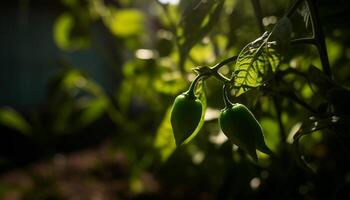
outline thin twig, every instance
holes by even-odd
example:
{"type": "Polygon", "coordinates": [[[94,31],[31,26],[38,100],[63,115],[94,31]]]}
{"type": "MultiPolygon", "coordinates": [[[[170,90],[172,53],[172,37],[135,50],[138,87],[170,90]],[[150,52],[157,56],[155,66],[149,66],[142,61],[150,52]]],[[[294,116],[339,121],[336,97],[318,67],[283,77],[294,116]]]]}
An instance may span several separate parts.
{"type": "Polygon", "coordinates": [[[274,96],[273,99],[274,106],[276,110],[276,114],[277,116],[279,129],[280,139],[280,146],[282,151],[284,151],[286,146],[286,135],[284,126],[282,121],[281,106],[280,99],[276,96],[274,96]]]}
{"type": "Polygon", "coordinates": [[[176,46],[180,56],[179,57],[179,64],[180,72],[184,75],[185,72],[184,67],[184,57],[182,54],[180,41],[178,35],[176,34],[177,26],[176,24],[170,15],[166,6],[167,5],[165,5],[158,1],[156,1],[160,6],[162,9],[168,21],[170,26],[170,30],[174,36],[175,38],[175,46],[176,46]]]}
{"type": "Polygon", "coordinates": [[[237,60],[238,56],[233,56],[231,57],[230,57],[213,66],[211,69],[215,71],[218,71],[221,67],[237,60]]]}
{"type": "Polygon", "coordinates": [[[262,91],[269,93],[272,95],[275,95],[287,98],[293,101],[303,107],[307,110],[308,110],[312,113],[316,115],[318,115],[318,114],[317,110],[316,110],[305,102],[295,95],[296,94],[291,95],[286,93],[281,92],[277,92],[272,90],[265,87],[261,87],[262,91]]]}
{"type": "Polygon", "coordinates": [[[304,0],[298,0],[294,1],[294,2],[292,6],[288,8],[287,12],[285,14],[286,17],[290,17],[296,10],[304,0]]]}
{"type": "Polygon", "coordinates": [[[251,0],[256,18],[259,29],[261,33],[264,33],[265,31],[264,26],[262,22],[263,15],[261,5],[259,0],[251,0]]]}
{"type": "Polygon", "coordinates": [[[283,70],[279,70],[276,72],[276,76],[281,77],[281,78],[289,74],[293,74],[298,75],[306,79],[309,77],[304,73],[294,68],[290,67],[286,68],[288,69],[283,70]]]}
{"type": "Polygon", "coordinates": [[[320,20],[320,18],[316,5],[315,0],[306,0],[308,4],[310,10],[312,21],[313,28],[314,32],[314,36],[317,43],[317,47],[320,57],[324,73],[331,79],[332,79],[332,74],[329,62],[327,50],[325,42],[325,37],[322,28],[320,20]]]}
{"type": "Polygon", "coordinates": [[[317,43],[315,39],[316,38],[312,38],[306,37],[308,38],[302,38],[292,39],[290,42],[290,44],[294,44],[292,45],[299,44],[308,44],[317,45],[317,43]]]}

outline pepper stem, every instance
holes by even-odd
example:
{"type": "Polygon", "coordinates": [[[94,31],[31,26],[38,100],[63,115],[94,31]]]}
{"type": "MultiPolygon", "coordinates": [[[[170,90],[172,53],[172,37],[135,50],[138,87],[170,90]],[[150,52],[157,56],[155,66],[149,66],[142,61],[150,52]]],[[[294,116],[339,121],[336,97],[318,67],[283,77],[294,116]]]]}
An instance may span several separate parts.
{"type": "Polygon", "coordinates": [[[196,98],[195,93],[195,88],[198,82],[202,77],[203,76],[199,74],[199,76],[198,74],[192,82],[187,92],[184,93],[187,95],[189,96],[187,97],[194,99],[196,98]]]}
{"type": "Polygon", "coordinates": [[[223,96],[225,107],[226,108],[230,108],[233,104],[230,100],[228,96],[227,91],[228,84],[226,82],[223,86],[223,96]]]}

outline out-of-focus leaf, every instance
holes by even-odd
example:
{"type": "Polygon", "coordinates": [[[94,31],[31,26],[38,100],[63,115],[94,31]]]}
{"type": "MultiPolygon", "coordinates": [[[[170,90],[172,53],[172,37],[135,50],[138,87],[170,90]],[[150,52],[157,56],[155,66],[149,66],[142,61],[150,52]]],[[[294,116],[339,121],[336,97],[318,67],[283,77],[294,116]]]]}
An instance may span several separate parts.
{"type": "Polygon", "coordinates": [[[309,134],[317,130],[327,128],[333,125],[339,121],[339,117],[337,116],[332,116],[332,117],[324,119],[317,119],[313,117],[311,117],[307,120],[303,122],[303,123],[297,132],[293,135],[293,139],[296,140],[300,138],[301,136],[309,134]]]}
{"type": "Polygon", "coordinates": [[[104,95],[103,90],[97,83],[92,80],[87,78],[81,71],[75,69],[71,69],[67,71],[61,76],[63,76],[59,84],[57,89],[62,90],[60,91],[65,91],[73,95],[73,96],[78,94],[78,90],[83,90],[89,94],[91,95],[98,96],[104,95]]]}
{"type": "Polygon", "coordinates": [[[189,54],[191,57],[191,59],[198,63],[211,63],[215,61],[215,56],[213,52],[213,47],[210,45],[204,44],[206,45],[201,44],[197,44],[193,46],[193,47],[189,53],[189,54]]]}
{"type": "Polygon", "coordinates": [[[348,104],[350,100],[350,91],[346,89],[339,85],[329,78],[319,69],[314,66],[310,65],[308,73],[308,78],[310,82],[314,84],[318,89],[319,90],[318,94],[324,95],[324,98],[328,100],[328,102],[332,104],[335,113],[339,115],[348,115],[350,114],[350,110],[348,104]]]}
{"type": "Polygon", "coordinates": [[[154,86],[155,90],[161,93],[172,95],[178,94],[181,90],[182,92],[186,86],[186,84],[184,80],[179,74],[174,72],[175,73],[163,73],[160,78],[155,78],[154,81],[154,86]]]}
{"type": "Polygon", "coordinates": [[[162,161],[166,161],[171,154],[173,153],[176,148],[176,145],[172,130],[171,124],[170,121],[172,107],[169,107],[157,131],[154,143],[154,147],[160,152],[161,159],[162,161]]]}
{"type": "Polygon", "coordinates": [[[263,129],[265,139],[267,146],[271,148],[274,152],[277,152],[279,143],[279,129],[277,120],[276,120],[269,118],[263,118],[260,120],[259,121],[263,129]]]}
{"type": "Polygon", "coordinates": [[[55,23],[53,33],[54,31],[54,39],[58,47],[64,50],[74,50],[88,47],[89,43],[89,41],[88,37],[86,33],[87,29],[86,24],[81,22],[75,17],[72,14],[68,13],[63,13],[57,18],[55,23]]]}
{"type": "Polygon", "coordinates": [[[77,119],[76,124],[79,128],[84,127],[90,124],[102,116],[102,115],[105,111],[108,105],[108,101],[106,98],[100,97],[102,98],[98,98],[91,100],[87,103],[86,103],[82,109],[80,114],[77,119]]]}
{"type": "Polygon", "coordinates": [[[241,102],[245,102],[245,105],[248,107],[254,107],[262,95],[262,92],[258,89],[251,89],[238,97],[240,103],[241,102]]]}
{"type": "Polygon", "coordinates": [[[111,13],[106,19],[106,24],[113,34],[120,37],[127,37],[132,36],[139,35],[145,32],[144,25],[144,21],[145,17],[142,12],[136,9],[110,9],[110,13],[111,13]]]}
{"type": "Polygon", "coordinates": [[[69,7],[72,7],[73,8],[79,5],[79,1],[77,0],[61,0],[63,4],[69,7]]]}
{"type": "Polygon", "coordinates": [[[296,160],[297,160],[299,165],[306,170],[311,173],[315,173],[315,170],[305,161],[304,157],[300,151],[300,149],[299,145],[301,137],[310,134],[314,133],[314,132],[322,129],[329,128],[337,124],[340,119],[338,116],[334,116],[324,119],[317,119],[313,117],[310,117],[307,121],[303,122],[299,129],[294,133],[293,138],[293,149],[295,154],[296,160]]]}
{"type": "MultiPolygon", "coordinates": [[[[159,66],[157,62],[153,59],[147,59],[143,60],[139,59],[135,59],[126,63],[123,67],[123,74],[125,78],[120,87],[118,91],[118,104],[120,105],[120,109],[125,113],[129,108],[131,101],[134,100],[145,103],[148,103],[152,105],[151,108],[155,110],[159,108],[160,104],[159,103],[160,99],[154,97],[159,95],[159,92],[167,93],[168,92],[172,93],[174,88],[175,89],[182,84],[176,85],[175,81],[172,76],[169,83],[164,83],[163,80],[169,79],[169,76],[163,79],[162,75],[166,76],[166,70],[170,70],[159,66]],[[159,86],[159,82],[163,82],[160,84],[159,86]]],[[[180,80],[177,77],[176,80],[180,80]]]]}
{"type": "Polygon", "coordinates": [[[321,70],[316,67],[312,65],[311,65],[308,70],[308,78],[311,83],[315,83],[313,84],[320,90],[320,94],[326,94],[331,88],[336,87],[338,86],[324,74],[321,70]]]}
{"type": "Polygon", "coordinates": [[[78,128],[85,127],[99,118],[105,112],[108,102],[108,100],[102,88],[97,83],[90,79],[77,69],[67,69],[61,73],[54,79],[50,89],[51,92],[50,97],[50,105],[53,116],[52,124],[53,131],[56,133],[68,133],[78,128]]]}
{"type": "Polygon", "coordinates": [[[63,49],[69,49],[70,45],[69,36],[68,37],[69,32],[72,27],[74,23],[73,21],[73,17],[70,14],[66,13],[64,14],[63,14],[57,19],[55,24],[54,27],[54,35],[55,41],[58,46],[63,49]]]}
{"type": "Polygon", "coordinates": [[[277,43],[276,44],[275,48],[280,55],[284,55],[286,52],[288,48],[291,37],[292,31],[292,24],[288,17],[284,17],[280,19],[273,29],[270,38],[269,36],[269,41],[274,41],[277,43]]]}
{"type": "Polygon", "coordinates": [[[280,59],[276,51],[270,46],[275,43],[268,41],[270,34],[266,31],[262,36],[245,46],[238,56],[237,61],[234,67],[233,72],[233,77],[235,81],[235,86],[239,88],[236,94],[237,96],[248,90],[248,89],[260,86],[266,79],[268,77],[270,77],[277,67],[280,61],[280,59]]]}
{"type": "Polygon", "coordinates": [[[10,108],[6,107],[4,108],[0,108],[0,124],[11,128],[19,131],[24,134],[28,134],[31,130],[31,126],[23,116],[21,116],[21,114],[10,108]]]}
{"type": "Polygon", "coordinates": [[[118,104],[122,113],[126,113],[130,105],[132,96],[133,96],[133,88],[134,88],[133,84],[131,80],[124,80],[121,84],[121,85],[118,90],[117,99],[118,104]]]}
{"type": "Polygon", "coordinates": [[[73,111],[74,103],[72,99],[65,99],[58,102],[57,103],[54,107],[54,116],[52,128],[55,133],[63,133],[67,132],[72,125],[70,122],[70,116],[72,115],[73,111]]]}
{"type": "Polygon", "coordinates": [[[301,8],[298,9],[298,12],[302,17],[305,24],[306,29],[309,25],[311,20],[311,14],[309,8],[309,7],[306,1],[302,4],[301,8]]]}
{"type": "Polygon", "coordinates": [[[60,87],[59,89],[64,90],[70,90],[76,88],[82,88],[86,86],[87,82],[86,78],[82,75],[80,71],[72,69],[73,70],[66,71],[68,72],[64,74],[64,77],[61,82],[60,87]]]}
{"type": "Polygon", "coordinates": [[[212,1],[207,1],[187,0],[185,1],[181,1],[179,6],[183,8],[182,18],[180,22],[181,28],[178,34],[180,39],[181,53],[180,58],[185,58],[190,51],[193,46],[199,41],[212,29],[219,19],[224,4],[224,0],[212,1]]]}
{"type": "Polygon", "coordinates": [[[301,91],[300,95],[301,93],[301,95],[304,99],[308,99],[312,97],[313,93],[313,91],[311,87],[309,85],[305,84],[302,88],[301,91]]]}
{"type": "Polygon", "coordinates": [[[156,44],[156,49],[160,57],[165,57],[170,55],[173,50],[174,47],[172,38],[168,38],[160,36],[156,44]]]}
{"type": "Polygon", "coordinates": [[[340,60],[343,54],[342,53],[344,50],[342,44],[338,41],[330,39],[326,39],[326,43],[328,55],[329,59],[330,65],[331,66],[338,64],[336,62],[340,60]]]}

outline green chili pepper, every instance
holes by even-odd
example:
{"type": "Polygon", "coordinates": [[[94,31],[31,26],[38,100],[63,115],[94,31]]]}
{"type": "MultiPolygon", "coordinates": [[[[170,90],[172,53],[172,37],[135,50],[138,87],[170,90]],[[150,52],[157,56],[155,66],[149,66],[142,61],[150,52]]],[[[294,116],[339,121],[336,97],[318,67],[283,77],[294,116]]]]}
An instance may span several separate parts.
{"type": "Polygon", "coordinates": [[[235,144],[241,148],[245,151],[257,162],[257,158],[256,149],[267,154],[272,154],[272,152],[265,143],[262,129],[259,123],[249,109],[245,106],[241,104],[237,103],[232,105],[231,107],[227,107],[221,111],[219,118],[219,123],[224,134],[235,144]]]}
{"type": "Polygon", "coordinates": [[[189,93],[183,93],[176,97],[175,101],[172,108],[171,117],[171,123],[173,130],[176,143],[177,146],[181,145],[196,129],[200,121],[202,113],[202,105],[201,101],[197,98],[188,94],[189,93]]]}

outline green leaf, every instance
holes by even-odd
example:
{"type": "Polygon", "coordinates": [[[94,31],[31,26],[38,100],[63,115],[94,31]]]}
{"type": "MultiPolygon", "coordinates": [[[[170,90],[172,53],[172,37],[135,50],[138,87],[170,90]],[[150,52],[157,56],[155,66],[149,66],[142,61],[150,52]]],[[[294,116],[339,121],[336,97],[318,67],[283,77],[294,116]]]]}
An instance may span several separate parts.
{"type": "Polygon", "coordinates": [[[176,72],[162,72],[158,74],[157,75],[153,80],[153,86],[156,91],[163,94],[171,95],[175,95],[179,93],[185,89],[186,87],[186,81],[176,72]]]}
{"type": "Polygon", "coordinates": [[[87,35],[87,24],[80,21],[77,17],[72,14],[66,12],[59,16],[56,20],[53,29],[54,40],[58,47],[64,50],[74,50],[83,48],[87,48],[89,45],[89,39],[87,35]]]}
{"type": "Polygon", "coordinates": [[[118,106],[120,107],[120,111],[125,114],[126,114],[130,105],[134,90],[133,90],[135,87],[132,81],[132,79],[125,79],[121,84],[118,90],[118,94],[117,98],[118,106]]]}
{"type": "Polygon", "coordinates": [[[259,121],[263,129],[265,140],[267,144],[267,146],[271,148],[275,153],[276,151],[277,153],[280,140],[279,142],[279,131],[278,124],[277,120],[270,118],[265,117],[260,120],[259,121]]]}
{"type": "Polygon", "coordinates": [[[308,4],[306,3],[308,2],[304,2],[302,6],[300,6],[302,7],[298,9],[298,12],[302,17],[305,24],[305,27],[308,28],[308,27],[311,22],[311,15],[308,4]]]}
{"type": "Polygon", "coordinates": [[[170,124],[171,113],[172,107],[170,106],[167,110],[167,111],[157,131],[154,143],[154,147],[160,152],[161,160],[165,162],[168,158],[174,151],[176,149],[176,145],[174,137],[172,131],[171,122],[170,124]]]}
{"type": "Polygon", "coordinates": [[[104,96],[104,92],[102,88],[93,80],[86,76],[82,71],[75,69],[69,69],[63,73],[57,89],[60,89],[59,93],[63,91],[66,91],[70,93],[71,93],[73,97],[77,92],[77,90],[83,90],[87,92],[87,93],[96,97],[100,97],[104,96]]]}
{"type": "Polygon", "coordinates": [[[52,125],[54,132],[60,134],[69,133],[78,128],[85,127],[99,118],[105,112],[108,105],[108,99],[103,90],[97,83],[85,75],[80,71],[76,69],[66,69],[52,80],[50,90],[50,107],[53,114],[52,125]]]}
{"type": "Polygon", "coordinates": [[[234,79],[235,86],[239,88],[236,94],[237,96],[243,93],[249,89],[257,87],[261,85],[267,78],[271,76],[276,69],[279,64],[280,60],[279,56],[276,51],[276,50],[271,47],[276,42],[269,42],[269,38],[270,34],[266,31],[262,36],[245,46],[238,56],[237,61],[234,67],[232,80],[234,79]]]}
{"type": "Polygon", "coordinates": [[[181,53],[180,58],[184,59],[190,51],[193,46],[205,36],[209,33],[212,28],[216,25],[218,21],[224,5],[225,0],[211,1],[184,0],[180,2],[180,7],[183,7],[183,11],[182,16],[180,23],[181,28],[179,29],[180,47],[181,53]]]}
{"type": "Polygon", "coordinates": [[[102,116],[106,109],[108,105],[108,99],[106,98],[100,97],[102,98],[98,98],[90,100],[86,103],[85,104],[82,109],[80,114],[77,119],[76,124],[79,128],[85,127],[95,121],[102,116]]]}
{"type": "Polygon", "coordinates": [[[23,116],[21,116],[21,114],[11,108],[6,107],[4,108],[0,108],[0,124],[19,131],[24,134],[28,134],[31,130],[31,126],[23,116]]]}
{"type": "Polygon", "coordinates": [[[262,36],[245,46],[238,56],[236,63],[234,67],[232,79],[235,79],[235,86],[238,87],[238,91],[236,93],[237,96],[243,93],[249,89],[257,87],[263,84],[268,78],[272,76],[279,64],[281,60],[281,56],[284,55],[288,48],[291,37],[292,29],[292,25],[288,17],[282,17],[274,27],[271,33],[265,32],[262,36]]]}
{"type": "Polygon", "coordinates": [[[107,18],[105,18],[105,22],[106,24],[113,34],[120,37],[128,37],[132,36],[139,35],[145,32],[145,30],[144,26],[145,22],[144,21],[145,17],[142,12],[136,9],[110,9],[110,16],[109,14],[107,18]]]}

